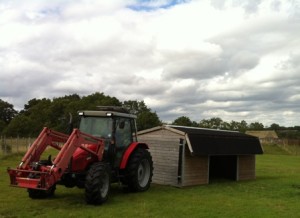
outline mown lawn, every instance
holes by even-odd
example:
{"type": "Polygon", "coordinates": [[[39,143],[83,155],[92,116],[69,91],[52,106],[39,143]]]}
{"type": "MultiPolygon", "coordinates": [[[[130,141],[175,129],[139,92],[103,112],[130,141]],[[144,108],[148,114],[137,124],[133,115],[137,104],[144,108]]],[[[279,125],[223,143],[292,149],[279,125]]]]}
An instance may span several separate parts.
{"type": "Polygon", "coordinates": [[[75,188],[69,189],[62,186],[58,186],[54,198],[42,200],[35,200],[29,199],[25,189],[13,188],[8,186],[9,180],[6,170],[7,166],[15,167],[21,159],[21,156],[0,157],[0,217],[291,217],[300,217],[300,157],[286,154],[279,154],[265,154],[257,157],[257,179],[253,181],[238,182],[230,181],[216,181],[211,184],[181,189],[167,186],[153,185],[148,192],[140,193],[127,193],[117,185],[113,185],[111,194],[108,202],[101,206],[95,206],[87,205],[84,200],[84,190],[75,188]]]}

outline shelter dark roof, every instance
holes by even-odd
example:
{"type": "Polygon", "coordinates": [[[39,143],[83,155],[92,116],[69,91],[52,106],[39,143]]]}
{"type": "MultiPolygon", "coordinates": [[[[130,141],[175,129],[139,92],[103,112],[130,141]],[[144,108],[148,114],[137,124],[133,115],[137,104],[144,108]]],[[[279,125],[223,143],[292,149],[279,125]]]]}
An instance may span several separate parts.
{"type": "Polygon", "coordinates": [[[262,154],[263,152],[259,139],[257,137],[249,135],[234,131],[227,131],[211,129],[195,128],[180,126],[168,126],[187,134],[191,144],[194,154],[199,155],[239,155],[258,154],[262,154]]]}

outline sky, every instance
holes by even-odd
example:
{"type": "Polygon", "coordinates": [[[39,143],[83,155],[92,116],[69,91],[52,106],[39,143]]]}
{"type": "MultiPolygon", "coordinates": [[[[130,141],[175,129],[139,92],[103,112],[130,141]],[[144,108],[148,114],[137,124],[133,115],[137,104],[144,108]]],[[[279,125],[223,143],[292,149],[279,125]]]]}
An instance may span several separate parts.
{"type": "Polygon", "coordinates": [[[101,1],[97,0],[55,0],[51,1],[33,0],[0,0],[0,99],[14,105],[15,109],[20,110],[30,99],[59,97],[75,93],[84,96],[99,92],[115,97],[122,101],[129,100],[144,101],[148,107],[155,111],[162,121],[171,122],[181,116],[186,116],[196,122],[218,116],[225,121],[236,121],[259,122],[267,126],[276,123],[282,126],[300,126],[300,0],[126,0],[101,1]]]}

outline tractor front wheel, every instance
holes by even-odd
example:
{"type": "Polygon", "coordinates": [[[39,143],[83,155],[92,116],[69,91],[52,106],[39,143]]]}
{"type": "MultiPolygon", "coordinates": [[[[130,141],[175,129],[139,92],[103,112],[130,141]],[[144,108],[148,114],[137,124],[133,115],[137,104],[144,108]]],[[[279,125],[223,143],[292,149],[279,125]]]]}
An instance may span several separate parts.
{"type": "Polygon", "coordinates": [[[109,168],[106,164],[99,162],[93,164],[88,171],[85,182],[85,195],[86,201],[88,204],[92,204],[97,205],[104,203],[108,198],[109,193],[110,189],[110,173],[109,168]]]}
{"type": "Polygon", "coordinates": [[[126,182],[130,191],[137,192],[145,191],[149,189],[153,174],[153,165],[152,158],[148,150],[141,148],[137,148],[132,154],[128,162],[128,164],[126,168],[126,182]]]}

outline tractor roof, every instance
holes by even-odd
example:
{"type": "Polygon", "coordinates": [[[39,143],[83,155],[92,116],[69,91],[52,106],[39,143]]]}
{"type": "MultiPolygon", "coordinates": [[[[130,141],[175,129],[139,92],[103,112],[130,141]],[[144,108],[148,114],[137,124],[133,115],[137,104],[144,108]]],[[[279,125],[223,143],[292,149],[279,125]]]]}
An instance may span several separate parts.
{"type": "Polygon", "coordinates": [[[112,106],[98,106],[97,109],[99,110],[89,110],[79,111],[79,115],[84,116],[104,117],[109,117],[116,116],[121,117],[132,118],[136,119],[137,116],[133,114],[130,114],[129,111],[124,108],[120,107],[112,106]]]}

